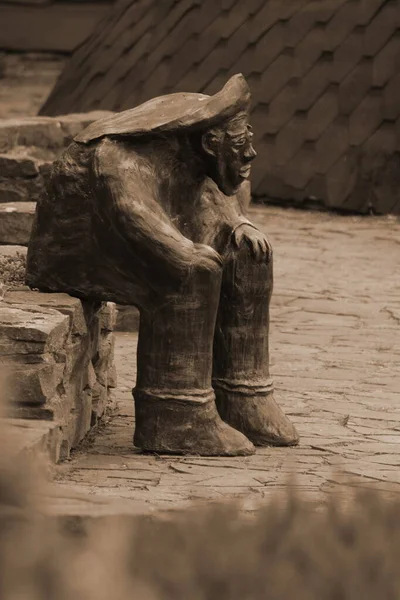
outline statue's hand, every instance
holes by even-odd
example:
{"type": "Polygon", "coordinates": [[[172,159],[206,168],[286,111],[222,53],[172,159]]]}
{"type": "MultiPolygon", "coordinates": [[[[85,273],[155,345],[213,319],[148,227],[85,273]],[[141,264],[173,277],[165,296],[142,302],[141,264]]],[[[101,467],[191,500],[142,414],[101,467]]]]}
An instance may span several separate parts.
{"type": "Polygon", "coordinates": [[[194,267],[200,270],[215,271],[216,267],[221,267],[223,263],[220,255],[210,246],[203,244],[194,244],[194,252],[193,261],[194,267]]]}
{"type": "Polygon", "coordinates": [[[248,244],[253,255],[258,262],[269,262],[272,257],[272,247],[267,237],[261,232],[250,225],[244,223],[235,230],[233,234],[233,243],[238,249],[244,241],[248,244]]]}

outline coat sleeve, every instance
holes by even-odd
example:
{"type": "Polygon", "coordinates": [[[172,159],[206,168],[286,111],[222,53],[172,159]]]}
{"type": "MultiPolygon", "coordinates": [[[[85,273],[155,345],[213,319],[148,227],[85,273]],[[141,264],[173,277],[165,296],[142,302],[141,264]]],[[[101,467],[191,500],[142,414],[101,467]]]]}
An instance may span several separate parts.
{"type": "Polygon", "coordinates": [[[92,185],[98,202],[107,207],[107,216],[115,230],[125,239],[135,254],[142,257],[150,268],[154,264],[158,269],[162,268],[171,278],[181,281],[187,274],[192,262],[194,247],[193,242],[181,234],[157,200],[157,188],[149,165],[132,151],[127,151],[122,144],[106,139],[98,145],[94,156],[92,174],[93,180],[92,185]]]}

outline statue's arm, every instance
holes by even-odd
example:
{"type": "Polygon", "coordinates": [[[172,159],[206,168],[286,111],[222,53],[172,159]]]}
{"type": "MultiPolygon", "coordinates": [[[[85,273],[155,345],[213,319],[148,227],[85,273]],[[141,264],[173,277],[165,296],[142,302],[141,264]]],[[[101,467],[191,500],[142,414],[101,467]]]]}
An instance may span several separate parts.
{"type": "Polygon", "coordinates": [[[135,155],[134,151],[125,149],[122,144],[105,139],[97,147],[93,162],[92,175],[96,198],[101,205],[102,212],[130,247],[133,253],[151,269],[155,267],[173,283],[179,285],[195,270],[213,271],[222,265],[222,258],[212,247],[202,244],[195,244],[177,229],[166,212],[157,200],[158,187],[150,165],[135,155]]]}
{"type": "Polygon", "coordinates": [[[122,145],[110,140],[105,140],[97,147],[93,163],[93,172],[96,197],[116,227],[128,245],[150,264],[155,261],[164,268],[172,278],[182,280],[191,267],[195,248],[194,244],[180,233],[172,223],[160,204],[155,199],[155,186],[149,180],[149,174],[135,158],[134,153],[127,152],[122,145]]]}
{"type": "Polygon", "coordinates": [[[266,235],[255,225],[245,217],[251,198],[251,189],[249,181],[245,181],[240,188],[236,195],[232,198],[233,202],[227,204],[225,215],[232,231],[232,241],[235,246],[240,247],[244,241],[249,245],[255,257],[262,262],[271,260],[272,256],[272,247],[266,235]]]}

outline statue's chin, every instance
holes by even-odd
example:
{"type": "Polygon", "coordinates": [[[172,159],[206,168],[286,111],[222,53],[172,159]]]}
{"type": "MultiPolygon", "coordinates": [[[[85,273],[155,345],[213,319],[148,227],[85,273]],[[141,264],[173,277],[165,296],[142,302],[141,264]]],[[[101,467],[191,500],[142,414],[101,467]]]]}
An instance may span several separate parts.
{"type": "Polygon", "coordinates": [[[240,181],[235,182],[221,181],[216,181],[218,187],[226,196],[230,196],[234,195],[238,192],[241,185],[244,180],[241,177],[240,181]]]}

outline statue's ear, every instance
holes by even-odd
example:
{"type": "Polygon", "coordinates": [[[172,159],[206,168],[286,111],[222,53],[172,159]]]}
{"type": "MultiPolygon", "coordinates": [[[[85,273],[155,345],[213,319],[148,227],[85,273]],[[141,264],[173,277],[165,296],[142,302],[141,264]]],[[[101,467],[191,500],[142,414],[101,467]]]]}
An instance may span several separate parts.
{"type": "Polygon", "coordinates": [[[203,150],[209,155],[216,156],[217,152],[217,148],[219,140],[219,138],[215,132],[211,131],[207,131],[202,135],[201,142],[203,150]]]}

